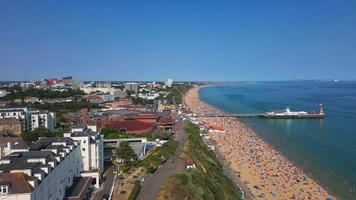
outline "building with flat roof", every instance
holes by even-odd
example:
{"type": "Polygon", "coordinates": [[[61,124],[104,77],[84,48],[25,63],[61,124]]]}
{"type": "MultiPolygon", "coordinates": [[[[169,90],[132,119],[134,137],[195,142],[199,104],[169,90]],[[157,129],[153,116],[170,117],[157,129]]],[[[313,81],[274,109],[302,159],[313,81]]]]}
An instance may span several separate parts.
{"type": "Polygon", "coordinates": [[[49,131],[53,131],[56,125],[56,116],[54,112],[50,112],[42,110],[28,110],[25,114],[25,129],[28,131],[33,131],[38,128],[43,127],[47,128],[49,131]]]}
{"type": "Polygon", "coordinates": [[[71,133],[65,133],[64,136],[71,138],[76,141],[79,141],[81,145],[80,150],[82,160],[81,161],[82,167],[81,176],[86,177],[90,177],[95,179],[95,188],[100,186],[101,175],[104,169],[104,154],[103,135],[98,131],[96,126],[75,125],[71,127],[71,133]]]}
{"type": "Polygon", "coordinates": [[[22,130],[27,131],[32,131],[40,127],[44,127],[51,131],[53,131],[56,125],[56,116],[54,112],[50,112],[46,110],[32,110],[25,108],[1,108],[0,111],[0,119],[4,118],[8,119],[9,118],[13,118],[17,119],[21,122],[22,128],[22,130]]]}
{"type": "Polygon", "coordinates": [[[125,83],[124,85],[124,89],[127,91],[134,92],[134,93],[138,93],[139,89],[139,84],[137,83],[125,83]]]}

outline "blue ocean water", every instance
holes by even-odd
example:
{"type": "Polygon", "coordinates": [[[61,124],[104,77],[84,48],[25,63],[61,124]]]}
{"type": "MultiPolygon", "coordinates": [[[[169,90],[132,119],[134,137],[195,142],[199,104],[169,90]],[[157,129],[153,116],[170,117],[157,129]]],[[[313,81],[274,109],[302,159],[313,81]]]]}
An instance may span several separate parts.
{"type": "Polygon", "coordinates": [[[341,199],[356,199],[356,82],[350,81],[328,82],[299,81],[294,82],[253,82],[226,84],[222,85],[207,87],[200,91],[200,97],[203,101],[222,109],[229,113],[260,113],[272,110],[281,110],[288,106],[294,111],[318,111],[320,103],[324,105],[324,109],[326,113],[325,119],[306,119],[302,120],[270,119],[247,118],[242,120],[253,128],[263,139],[312,176],[321,184],[326,187],[341,199]]]}

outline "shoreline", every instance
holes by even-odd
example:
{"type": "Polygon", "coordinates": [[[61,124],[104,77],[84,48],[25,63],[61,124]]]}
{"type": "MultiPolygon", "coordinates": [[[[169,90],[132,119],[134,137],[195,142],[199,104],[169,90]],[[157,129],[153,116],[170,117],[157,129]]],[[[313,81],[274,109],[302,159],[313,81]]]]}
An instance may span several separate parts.
{"type": "MultiPolygon", "coordinates": [[[[313,177],[289,159],[260,137],[255,130],[238,119],[233,117],[215,118],[209,118],[199,117],[198,121],[205,126],[218,126],[223,127],[226,133],[211,133],[209,134],[216,146],[217,152],[216,154],[223,163],[222,164],[227,168],[235,183],[239,185],[246,193],[251,193],[255,199],[325,199],[331,195],[333,200],[337,198],[332,194],[327,187],[323,186],[313,177]],[[240,158],[236,159],[239,154],[240,158]]],[[[209,104],[201,99],[199,95],[199,90],[213,85],[204,85],[190,90],[184,97],[184,102],[188,109],[194,113],[205,113],[210,112],[227,113],[221,109],[209,104]]]]}
{"type": "MultiPolygon", "coordinates": [[[[339,196],[332,191],[330,190],[328,186],[321,183],[321,182],[305,169],[293,161],[289,159],[288,158],[288,157],[281,152],[279,151],[275,148],[273,146],[271,143],[265,140],[260,136],[259,136],[257,131],[254,128],[242,121],[237,118],[237,119],[239,122],[239,123],[243,124],[253,131],[262,141],[266,143],[277,152],[282,155],[285,159],[292,163],[292,165],[293,165],[298,168],[302,171],[314,181],[329,193],[329,195],[333,197],[333,200],[337,199],[341,199],[343,198],[339,196]]],[[[229,113],[227,112],[226,112],[221,108],[217,106],[214,106],[201,99],[199,94],[199,90],[204,88],[206,87],[210,87],[215,86],[222,85],[224,84],[209,84],[207,85],[199,86],[198,94],[199,98],[200,101],[212,107],[222,113],[229,113]]],[[[221,157],[221,161],[225,162],[226,161],[221,157]]],[[[225,167],[230,169],[229,166],[225,165],[225,163],[224,164],[225,167]]]]}

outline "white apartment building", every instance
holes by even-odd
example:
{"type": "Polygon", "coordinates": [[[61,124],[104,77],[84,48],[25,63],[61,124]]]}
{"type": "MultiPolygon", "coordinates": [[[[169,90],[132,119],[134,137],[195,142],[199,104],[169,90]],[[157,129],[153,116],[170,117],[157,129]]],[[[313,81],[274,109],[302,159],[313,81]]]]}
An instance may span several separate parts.
{"type": "Polygon", "coordinates": [[[82,176],[95,178],[95,187],[99,188],[100,184],[100,180],[104,167],[104,154],[103,135],[99,132],[97,132],[96,126],[75,125],[71,127],[71,133],[65,133],[63,137],[69,137],[73,139],[80,142],[80,148],[82,159],[82,166],[83,170],[81,174],[82,176]]]}
{"type": "Polygon", "coordinates": [[[52,131],[54,130],[56,123],[56,116],[54,112],[50,112],[43,110],[30,110],[26,108],[3,108],[5,109],[0,109],[0,118],[15,118],[20,120],[22,124],[22,129],[26,131],[32,131],[40,127],[44,127],[52,131]]]}
{"type": "Polygon", "coordinates": [[[152,90],[148,92],[143,92],[138,94],[139,99],[140,98],[149,100],[153,100],[159,97],[161,95],[157,92],[152,90]]]}
{"type": "Polygon", "coordinates": [[[8,92],[7,92],[4,90],[0,90],[0,97],[2,97],[6,96],[8,92]]]}
{"type": "Polygon", "coordinates": [[[55,127],[56,121],[56,117],[54,112],[43,111],[37,110],[30,110],[32,111],[27,111],[25,114],[26,118],[25,121],[26,126],[26,130],[31,131],[32,131],[40,127],[44,127],[51,131],[53,131],[55,127]]]}
{"type": "Polygon", "coordinates": [[[139,89],[139,84],[137,83],[125,83],[124,85],[124,89],[127,91],[131,91],[135,93],[138,93],[139,89]]]}
{"type": "Polygon", "coordinates": [[[165,82],[165,86],[168,87],[172,87],[173,83],[173,80],[171,79],[167,79],[165,82]]]}
{"type": "Polygon", "coordinates": [[[106,102],[110,102],[114,101],[115,98],[114,95],[108,94],[102,94],[98,95],[98,96],[103,99],[103,103],[106,102]]]}
{"type": "Polygon", "coordinates": [[[109,87],[80,87],[80,91],[81,89],[84,93],[89,94],[98,92],[114,95],[114,97],[120,97],[124,92],[121,90],[117,88],[109,87]]]}
{"type": "Polygon", "coordinates": [[[35,142],[28,145],[28,150],[15,151],[4,157],[0,161],[0,200],[51,200],[64,199],[65,197],[66,189],[73,185],[73,179],[79,176],[82,170],[81,165],[81,161],[80,144],[72,139],[63,137],[61,138],[43,138],[35,142]]]}
{"type": "Polygon", "coordinates": [[[24,120],[25,118],[25,113],[26,113],[28,109],[26,108],[1,108],[0,111],[0,118],[15,118],[20,120],[24,120]]]}

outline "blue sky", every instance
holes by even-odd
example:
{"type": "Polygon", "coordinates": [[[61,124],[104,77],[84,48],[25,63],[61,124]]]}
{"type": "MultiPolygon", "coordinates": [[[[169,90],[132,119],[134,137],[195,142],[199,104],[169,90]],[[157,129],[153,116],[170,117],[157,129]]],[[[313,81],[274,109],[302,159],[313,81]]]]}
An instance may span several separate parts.
{"type": "Polygon", "coordinates": [[[193,0],[165,1],[118,1],[37,1],[1,0],[0,8],[0,80],[30,80],[71,75],[78,80],[163,80],[169,77],[175,80],[219,80],[224,81],[257,80],[320,79],[328,78],[345,79],[356,79],[356,0],[304,0],[290,1],[286,0],[232,1],[199,1],[193,0]]]}

